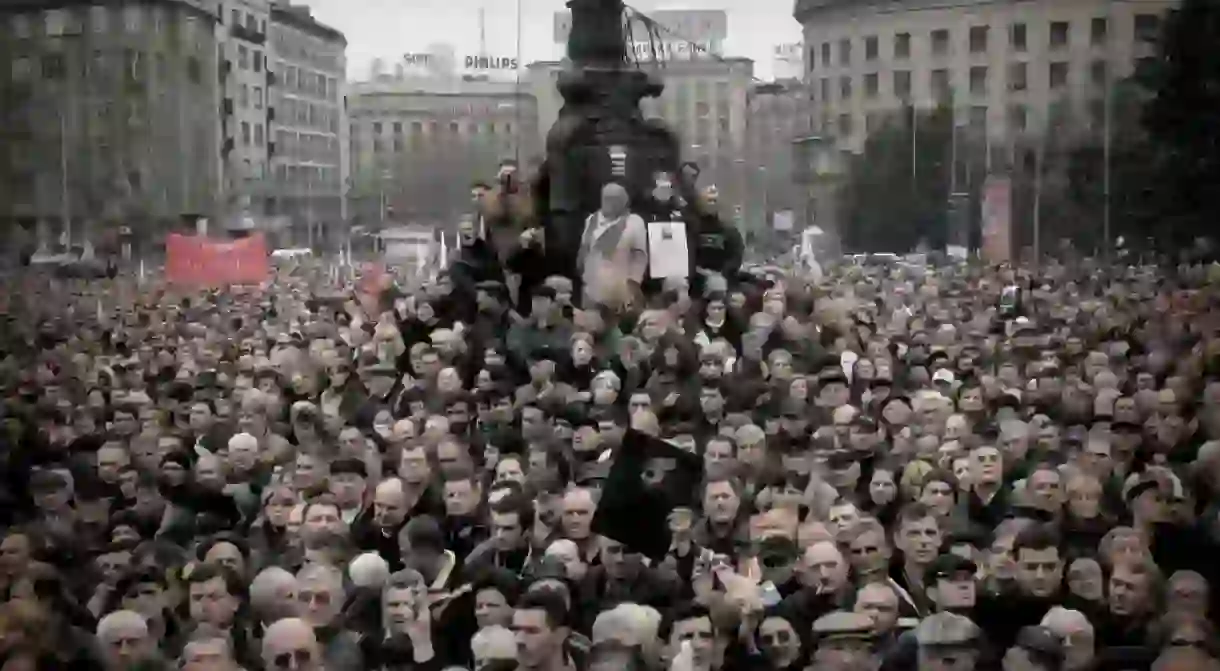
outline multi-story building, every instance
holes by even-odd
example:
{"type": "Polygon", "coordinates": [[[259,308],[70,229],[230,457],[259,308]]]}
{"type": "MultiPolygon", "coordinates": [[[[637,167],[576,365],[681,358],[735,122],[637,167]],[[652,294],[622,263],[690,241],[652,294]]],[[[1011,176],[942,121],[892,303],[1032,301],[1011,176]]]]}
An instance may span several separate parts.
{"type": "MultiPolygon", "coordinates": [[[[270,16],[270,0],[228,0],[217,3],[217,11],[220,18],[222,71],[224,101],[222,113],[224,181],[225,202],[222,210],[225,215],[249,214],[262,211],[265,195],[263,188],[268,170],[267,103],[267,79],[268,23],[270,16]]],[[[249,220],[244,216],[233,216],[232,220],[249,220]]]]}
{"type": "Polygon", "coordinates": [[[298,244],[334,242],[344,235],[348,178],[346,104],[346,39],[342,33],[315,20],[306,7],[277,2],[270,8],[272,72],[267,77],[270,87],[269,107],[266,116],[270,129],[267,140],[270,163],[267,184],[269,214],[289,217],[298,244]]]}
{"type": "MultiPolygon", "coordinates": [[[[799,205],[793,179],[793,141],[809,134],[808,105],[808,94],[802,83],[796,80],[782,80],[753,86],[749,94],[745,141],[742,156],[744,167],[742,178],[745,186],[747,220],[776,224],[775,213],[790,212],[799,205]]],[[[782,225],[789,220],[782,215],[778,221],[782,225]]]]}
{"type": "Polygon", "coordinates": [[[378,224],[386,220],[450,227],[471,210],[470,187],[474,180],[492,180],[501,161],[511,158],[527,169],[540,153],[537,103],[526,87],[511,81],[495,81],[486,76],[427,74],[414,77],[388,77],[374,82],[353,83],[349,101],[353,214],[363,223],[378,224]]]}
{"type": "Polygon", "coordinates": [[[119,5],[111,2],[11,0],[0,4],[0,186],[0,220],[16,220],[30,228],[39,220],[43,243],[69,231],[73,242],[84,236],[96,239],[111,227],[129,226],[143,237],[187,215],[207,215],[215,210],[221,187],[219,120],[221,94],[218,17],[214,6],[193,0],[157,0],[119,5]]]}
{"type": "Polygon", "coordinates": [[[797,0],[794,16],[803,27],[807,76],[813,103],[814,133],[837,139],[841,146],[858,150],[867,132],[909,104],[921,109],[951,102],[961,124],[993,143],[1012,144],[1067,122],[1083,129],[1102,125],[1108,84],[1131,75],[1138,60],[1153,56],[1154,47],[1148,42],[1159,33],[1162,14],[1176,3],[1172,0],[1005,0],[1000,2],[976,0],[797,0]]]}

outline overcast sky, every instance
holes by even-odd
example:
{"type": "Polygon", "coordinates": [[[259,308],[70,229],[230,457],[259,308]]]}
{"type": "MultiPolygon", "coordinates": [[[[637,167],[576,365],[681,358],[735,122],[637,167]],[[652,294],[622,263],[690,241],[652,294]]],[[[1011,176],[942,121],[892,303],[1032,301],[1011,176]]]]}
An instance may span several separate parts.
{"type": "MultiPolygon", "coordinates": [[[[403,53],[424,51],[430,43],[443,42],[453,44],[459,57],[479,52],[478,11],[485,8],[487,52],[491,55],[515,56],[517,49],[516,20],[517,0],[294,0],[294,4],[306,4],[312,7],[316,18],[343,31],[348,39],[349,77],[365,79],[371,60],[380,57],[391,63],[403,53]]],[[[800,27],[792,17],[793,0],[630,0],[629,5],[642,12],[658,9],[722,9],[728,11],[728,36],[725,54],[754,58],[756,75],[765,79],[772,75],[772,45],[800,40],[800,27]]],[[[553,44],[552,17],[554,12],[565,8],[564,0],[520,0],[522,20],[522,57],[525,62],[554,59],[562,55],[562,48],[553,44]]]]}

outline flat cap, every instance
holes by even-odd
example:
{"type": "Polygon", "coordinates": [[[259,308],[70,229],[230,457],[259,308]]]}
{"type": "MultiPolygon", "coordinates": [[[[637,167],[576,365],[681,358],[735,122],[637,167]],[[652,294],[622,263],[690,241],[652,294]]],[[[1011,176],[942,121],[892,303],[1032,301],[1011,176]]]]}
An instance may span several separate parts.
{"type": "Polygon", "coordinates": [[[976,643],[980,637],[979,627],[967,617],[951,613],[936,613],[925,618],[920,622],[915,631],[918,644],[924,647],[967,647],[976,643]]]}
{"type": "Polygon", "coordinates": [[[834,611],[817,619],[812,626],[813,633],[818,641],[839,640],[870,640],[875,637],[875,624],[871,617],[863,614],[845,611],[834,611]]]}
{"type": "Polygon", "coordinates": [[[978,569],[976,563],[970,560],[951,553],[942,553],[931,562],[925,571],[925,585],[935,585],[940,579],[951,579],[959,576],[972,580],[978,569]]]}

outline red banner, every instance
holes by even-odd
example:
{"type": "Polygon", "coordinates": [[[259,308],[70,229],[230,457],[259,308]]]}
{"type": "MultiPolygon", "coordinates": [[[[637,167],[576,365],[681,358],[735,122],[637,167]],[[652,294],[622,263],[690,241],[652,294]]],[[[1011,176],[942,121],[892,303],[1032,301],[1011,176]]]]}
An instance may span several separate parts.
{"type": "Polygon", "coordinates": [[[1012,261],[1011,244],[1012,183],[1009,177],[991,176],[985,181],[982,208],[982,256],[989,263],[995,264],[1006,263],[1012,261]]]}
{"type": "Polygon", "coordinates": [[[167,239],[166,279],[171,283],[210,286],[216,286],[232,284],[258,284],[269,278],[268,254],[262,233],[232,241],[218,241],[199,236],[187,236],[172,233],[167,239]]]}

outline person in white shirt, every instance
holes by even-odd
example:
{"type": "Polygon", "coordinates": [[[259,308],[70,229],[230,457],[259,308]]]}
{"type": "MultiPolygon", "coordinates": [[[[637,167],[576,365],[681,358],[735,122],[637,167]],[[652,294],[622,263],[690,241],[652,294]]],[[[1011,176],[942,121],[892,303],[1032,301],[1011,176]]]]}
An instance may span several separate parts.
{"type": "Polygon", "coordinates": [[[588,217],[582,238],[577,260],[581,274],[586,304],[613,304],[620,303],[639,293],[648,265],[648,245],[646,224],[642,218],[629,210],[629,197],[625,188],[618,183],[609,183],[602,190],[601,209],[588,217]]]}

